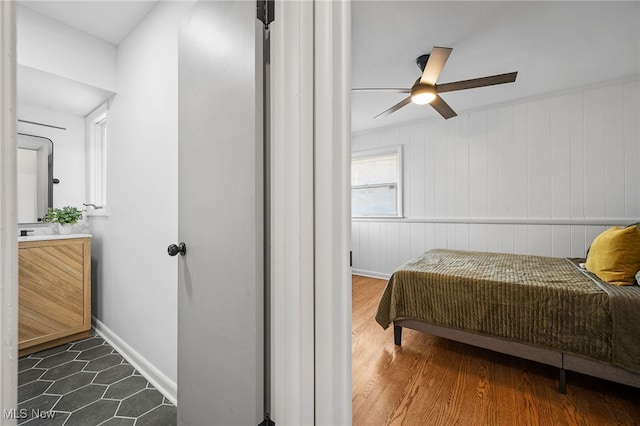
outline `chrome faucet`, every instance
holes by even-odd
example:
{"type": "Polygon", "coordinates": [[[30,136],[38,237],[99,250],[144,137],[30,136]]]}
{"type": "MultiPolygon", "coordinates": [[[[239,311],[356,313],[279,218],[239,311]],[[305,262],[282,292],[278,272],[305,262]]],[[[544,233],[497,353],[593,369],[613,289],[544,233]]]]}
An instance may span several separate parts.
{"type": "Polygon", "coordinates": [[[101,209],[104,207],[102,206],[96,206],[95,204],[89,203],[83,203],[84,206],[88,207],[92,207],[97,210],[97,209],[101,209]]]}

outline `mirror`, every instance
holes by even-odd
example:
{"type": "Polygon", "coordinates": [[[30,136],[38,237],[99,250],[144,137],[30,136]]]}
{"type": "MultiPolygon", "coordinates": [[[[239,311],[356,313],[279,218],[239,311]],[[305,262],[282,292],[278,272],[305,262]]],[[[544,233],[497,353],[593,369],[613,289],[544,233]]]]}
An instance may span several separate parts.
{"type": "Polygon", "coordinates": [[[48,209],[53,206],[53,141],[47,138],[28,134],[18,133],[17,140],[17,205],[18,224],[32,224],[41,222],[48,209]]]}

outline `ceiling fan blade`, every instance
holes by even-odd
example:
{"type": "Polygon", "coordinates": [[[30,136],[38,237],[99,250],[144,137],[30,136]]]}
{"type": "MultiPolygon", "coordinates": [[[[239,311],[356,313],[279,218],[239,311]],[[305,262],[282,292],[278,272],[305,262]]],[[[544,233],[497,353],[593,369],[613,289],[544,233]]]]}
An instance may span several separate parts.
{"type": "Polygon", "coordinates": [[[353,88],[350,90],[355,91],[372,91],[381,92],[400,93],[411,93],[411,89],[405,88],[353,88]]]}
{"type": "Polygon", "coordinates": [[[424,71],[420,79],[420,83],[435,85],[445,65],[452,50],[452,48],[434,47],[431,52],[428,60],[425,66],[424,71]]]}
{"type": "Polygon", "coordinates": [[[454,82],[437,85],[437,92],[440,93],[482,87],[514,82],[516,80],[517,72],[512,72],[503,74],[473,79],[454,82]]]}
{"type": "Polygon", "coordinates": [[[439,96],[437,94],[435,98],[430,104],[443,118],[448,119],[457,116],[456,112],[439,96]]]}
{"type": "Polygon", "coordinates": [[[406,98],[390,108],[374,117],[375,118],[376,118],[389,115],[410,103],[411,103],[411,97],[406,98]]]}

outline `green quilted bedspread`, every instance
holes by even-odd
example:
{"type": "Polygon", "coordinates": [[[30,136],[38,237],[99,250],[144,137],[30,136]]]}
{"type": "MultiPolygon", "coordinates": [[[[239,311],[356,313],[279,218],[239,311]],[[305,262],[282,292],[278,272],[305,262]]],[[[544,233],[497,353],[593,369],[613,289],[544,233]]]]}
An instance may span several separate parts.
{"type": "Polygon", "coordinates": [[[386,329],[393,320],[411,319],[503,338],[577,355],[613,364],[640,373],[640,286],[618,287],[601,282],[589,273],[582,270],[570,259],[534,256],[436,249],[406,263],[393,273],[383,293],[376,316],[376,321],[386,329]]]}

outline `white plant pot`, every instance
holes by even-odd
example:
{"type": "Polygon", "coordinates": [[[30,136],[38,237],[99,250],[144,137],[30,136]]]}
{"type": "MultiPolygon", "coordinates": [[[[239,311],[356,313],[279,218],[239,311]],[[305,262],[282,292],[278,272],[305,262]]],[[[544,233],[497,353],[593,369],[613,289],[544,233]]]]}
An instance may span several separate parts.
{"type": "Polygon", "coordinates": [[[71,234],[74,232],[74,228],[73,224],[67,224],[61,225],[63,224],[58,223],[58,233],[62,235],[66,235],[71,234]]]}

